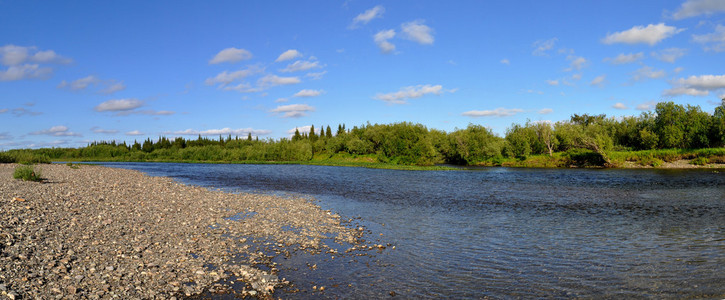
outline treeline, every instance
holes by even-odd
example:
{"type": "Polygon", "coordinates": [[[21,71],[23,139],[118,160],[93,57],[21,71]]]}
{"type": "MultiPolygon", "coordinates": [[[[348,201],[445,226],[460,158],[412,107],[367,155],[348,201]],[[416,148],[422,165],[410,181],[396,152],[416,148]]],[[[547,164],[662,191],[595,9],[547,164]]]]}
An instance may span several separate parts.
{"type": "Polygon", "coordinates": [[[544,122],[530,122],[512,125],[501,138],[484,126],[471,124],[467,128],[446,132],[407,122],[391,124],[367,124],[350,128],[340,124],[334,133],[329,125],[317,131],[314,126],[307,132],[297,132],[290,138],[258,140],[249,135],[243,138],[228,136],[215,139],[199,136],[195,139],[161,137],[131,144],[111,142],[95,142],[83,148],[48,148],[33,150],[8,150],[4,155],[9,156],[29,153],[53,160],[177,161],[309,161],[316,157],[349,156],[366,156],[384,163],[411,165],[430,165],[444,163],[461,165],[498,164],[505,160],[517,159],[521,160],[533,155],[553,156],[556,152],[575,165],[582,156],[588,164],[611,165],[610,152],[615,151],[626,151],[660,149],[692,149],[725,147],[725,101],[711,113],[702,111],[699,106],[681,105],[670,102],[657,103],[655,110],[633,117],[616,118],[603,115],[574,115],[568,120],[554,123],[544,122]]]}

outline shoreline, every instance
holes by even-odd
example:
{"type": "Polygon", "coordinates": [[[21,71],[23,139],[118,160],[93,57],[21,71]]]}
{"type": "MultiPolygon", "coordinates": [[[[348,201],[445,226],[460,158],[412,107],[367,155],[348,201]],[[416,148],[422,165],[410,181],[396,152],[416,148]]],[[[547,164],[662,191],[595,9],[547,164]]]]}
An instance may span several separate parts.
{"type": "Polygon", "coordinates": [[[367,163],[361,162],[354,163],[310,162],[299,162],[293,161],[289,162],[261,161],[169,161],[164,160],[154,161],[134,161],[112,160],[65,160],[53,161],[52,164],[59,164],[68,162],[78,164],[92,165],[95,163],[155,163],[226,164],[275,165],[307,165],[322,166],[345,167],[357,167],[377,169],[415,171],[440,171],[463,170],[473,168],[534,168],[557,169],[619,169],[623,170],[632,169],[712,169],[714,170],[725,169],[725,163],[710,163],[703,165],[699,165],[691,164],[692,159],[680,159],[670,162],[663,162],[659,165],[655,166],[651,165],[644,165],[631,161],[625,161],[616,166],[607,167],[599,166],[554,166],[544,163],[539,163],[527,164],[527,161],[521,161],[518,163],[505,163],[498,165],[487,163],[482,163],[475,165],[457,165],[443,164],[430,166],[400,165],[387,163],[371,162],[367,163]]]}
{"type": "Polygon", "coordinates": [[[360,237],[361,232],[343,226],[340,216],[320,208],[304,198],[224,192],[179,183],[167,177],[150,177],[137,171],[86,165],[76,169],[60,164],[36,165],[45,180],[41,183],[16,180],[11,177],[16,164],[0,164],[0,294],[9,298],[53,298],[57,297],[88,298],[171,298],[197,295],[205,291],[225,291],[218,281],[229,279],[246,282],[244,288],[237,292],[244,296],[270,296],[275,289],[289,283],[275,274],[275,268],[265,271],[253,266],[266,259],[246,242],[255,239],[268,239],[274,241],[272,247],[290,247],[311,251],[329,248],[322,240],[333,238],[336,243],[355,243],[360,237]]]}

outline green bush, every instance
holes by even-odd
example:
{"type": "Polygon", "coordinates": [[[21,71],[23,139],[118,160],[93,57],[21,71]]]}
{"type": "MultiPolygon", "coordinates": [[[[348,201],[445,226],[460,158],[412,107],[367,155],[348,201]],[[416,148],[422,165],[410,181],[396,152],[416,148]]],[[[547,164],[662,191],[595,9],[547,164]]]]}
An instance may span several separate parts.
{"type": "Polygon", "coordinates": [[[41,174],[39,170],[37,171],[31,166],[19,166],[15,168],[13,176],[16,179],[21,179],[25,181],[34,181],[38,182],[42,181],[41,174]]]}
{"type": "Polygon", "coordinates": [[[595,152],[587,149],[574,148],[569,150],[564,153],[568,165],[573,165],[581,167],[603,166],[606,162],[601,154],[595,152]]]}
{"type": "Polygon", "coordinates": [[[13,163],[15,162],[15,158],[9,154],[5,152],[0,152],[0,163],[13,163]]]}
{"type": "Polygon", "coordinates": [[[694,165],[703,166],[709,164],[709,159],[704,157],[699,157],[690,161],[690,164],[694,165]]]}

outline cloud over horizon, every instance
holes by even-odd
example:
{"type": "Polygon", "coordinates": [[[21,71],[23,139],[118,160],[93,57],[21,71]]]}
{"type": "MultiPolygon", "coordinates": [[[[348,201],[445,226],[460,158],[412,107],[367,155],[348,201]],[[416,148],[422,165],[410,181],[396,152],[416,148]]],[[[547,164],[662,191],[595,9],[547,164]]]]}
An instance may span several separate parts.
{"type": "Polygon", "coordinates": [[[650,24],[647,26],[635,26],[630,29],[609,34],[604,38],[602,39],[602,43],[607,44],[623,43],[628,44],[646,44],[653,46],[663,40],[685,30],[670,26],[668,26],[663,23],[658,24],[650,24]]]}
{"type": "MultiPolygon", "coordinates": [[[[466,111],[460,115],[476,118],[481,117],[504,117],[511,116],[520,113],[524,111],[521,109],[507,109],[502,107],[492,110],[476,110],[466,111]]],[[[546,111],[543,113],[547,113],[546,111]]]]}
{"type": "Polygon", "coordinates": [[[380,93],[375,96],[375,99],[381,100],[389,104],[408,104],[407,100],[410,99],[419,98],[425,95],[430,94],[438,95],[443,94],[442,85],[419,85],[415,86],[409,86],[401,88],[399,91],[385,94],[380,94],[380,93]]]}

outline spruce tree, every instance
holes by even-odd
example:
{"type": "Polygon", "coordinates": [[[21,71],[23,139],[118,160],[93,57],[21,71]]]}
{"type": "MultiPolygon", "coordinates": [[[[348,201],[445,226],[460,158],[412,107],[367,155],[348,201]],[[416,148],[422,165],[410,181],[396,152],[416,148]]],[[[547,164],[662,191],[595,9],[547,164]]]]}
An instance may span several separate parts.
{"type": "Polygon", "coordinates": [[[314,125],[311,125],[311,127],[309,135],[310,140],[313,142],[317,140],[317,136],[315,132],[314,125]]]}
{"type": "Polygon", "coordinates": [[[326,136],[327,138],[331,138],[332,136],[332,134],[330,126],[328,125],[326,129],[326,136]]]}
{"type": "Polygon", "coordinates": [[[293,141],[297,141],[303,138],[302,137],[299,132],[298,128],[295,128],[295,132],[293,137],[292,139],[293,141]]]}

